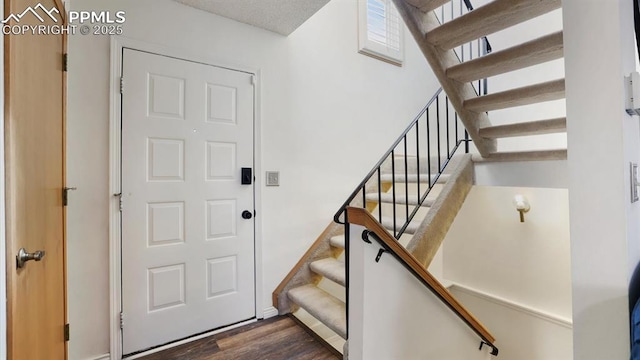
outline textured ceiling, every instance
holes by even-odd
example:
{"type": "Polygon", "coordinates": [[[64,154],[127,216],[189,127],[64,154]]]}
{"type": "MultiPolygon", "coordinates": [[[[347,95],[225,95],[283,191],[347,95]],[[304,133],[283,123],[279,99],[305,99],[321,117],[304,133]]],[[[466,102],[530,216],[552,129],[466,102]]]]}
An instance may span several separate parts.
{"type": "Polygon", "coordinates": [[[265,29],[284,35],[288,35],[297,28],[315,13],[330,0],[174,0],[181,3],[241,22],[265,29]]]}

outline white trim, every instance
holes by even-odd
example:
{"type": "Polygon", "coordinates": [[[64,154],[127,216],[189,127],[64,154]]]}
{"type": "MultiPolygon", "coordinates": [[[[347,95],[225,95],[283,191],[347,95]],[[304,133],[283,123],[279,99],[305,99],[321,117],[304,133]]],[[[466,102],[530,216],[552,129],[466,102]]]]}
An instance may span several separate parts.
{"type": "MultiPolygon", "coordinates": [[[[110,267],[109,271],[110,281],[110,353],[114,359],[122,359],[122,341],[120,328],[121,294],[121,255],[120,237],[121,221],[118,199],[112,195],[120,193],[121,131],[120,125],[121,107],[120,81],[123,49],[127,48],[228,69],[244,72],[255,75],[254,110],[254,140],[255,208],[257,214],[255,218],[255,301],[256,317],[259,318],[264,308],[263,300],[262,267],[262,204],[261,200],[262,176],[256,175],[261,173],[261,143],[260,70],[240,65],[232,65],[189,50],[172,48],[120,36],[111,36],[110,82],[110,181],[109,189],[111,198],[109,212],[109,231],[110,267]]],[[[236,325],[224,329],[231,329],[236,325]]]]}
{"type": "Polygon", "coordinates": [[[260,117],[261,111],[261,73],[260,69],[253,71],[254,77],[253,86],[254,84],[254,180],[254,192],[255,190],[254,205],[256,210],[254,220],[254,247],[255,273],[255,292],[256,296],[255,307],[256,318],[264,318],[264,314],[260,315],[265,305],[262,300],[264,292],[262,252],[262,208],[262,199],[261,192],[263,187],[262,164],[262,137],[260,117]]]}
{"type": "Polygon", "coordinates": [[[399,49],[396,51],[383,44],[377,42],[370,39],[368,29],[369,23],[368,0],[358,1],[358,52],[398,66],[402,66],[404,59],[404,23],[392,0],[377,0],[387,5],[387,20],[391,16],[395,16],[398,24],[398,43],[399,49]]]}
{"type": "Polygon", "coordinates": [[[279,314],[279,312],[275,307],[271,306],[269,307],[264,309],[263,312],[263,318],[266,319],[280,315],[279,314]]]}
{"type": "Polygon", "coordinates": [[[459,291],[471,296],[517,311],[536,318],[562,326],[568,329],[573,329],[573,320],[559,315],[550,313],[536,308],[513,301],[491,294],[457,283],[452,283],[448,288],[459,291]]]}
{"type": "Polygon", "coordinates": [[[215,330],[202,334],[198,335],[182,340],[178,341],[152,349],[147,351],[123,358],[127,360],[133,360],[165,350],[185,344],[230,330],[257,322],[256,318],[242,322],[223,328],[215,330]]]}
{"type": "Polygon", "coordinates": [[[110,354],[107,353],[107,354],[100,355],[96,357],[93,357],[86,360],[110,360],[111,358],[110,354]]]}

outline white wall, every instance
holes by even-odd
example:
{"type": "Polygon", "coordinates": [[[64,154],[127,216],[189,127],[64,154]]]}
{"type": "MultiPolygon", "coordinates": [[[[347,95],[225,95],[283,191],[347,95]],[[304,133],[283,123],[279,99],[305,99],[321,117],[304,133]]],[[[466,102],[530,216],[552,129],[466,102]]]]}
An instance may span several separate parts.
{"type": "MultiPolygon", "coordinates": [[[[257,210],[263,221],[262,238],[263,282],[264,292],[258,302],[264,309],[271,305],[271,292],[328,223],[341,203],[438,87],[427,64],[410,37],[406,37],[405,67],[396,67],[357,53],[357,6],[354,0],[333,0],[290,36],[284,37],[197,10],[169,0],[74,0],[72,9],[126,10],[124,36],[203,55],[225,64],[233,64],[260,69],[262,145],[262,169],[280,171],[281,186],[262,189],[263,208],[257,210]]],[[[71,326],[70,360],[86,359],[109,352],[108,223],[108,167],[109,37],[76,35],[69,38],[68,184],[79,188],[71,195],[68,218],[69,315],[71,326]]]]}
{"type": "Polygon", "coordinates": [[[565,42],[566,82],[569,154],[568,158],[573,290],[574,352],[576,360],[629,359],[629,336],[628,289],[629,274],[640,257],[640,209],[638,203],[630,204],[629,161],[638,162],[640,156],[638,118],[629,117],[624,110],[624,76],[635,69],[633,15],[633,2],[624,0],[607,1],[563,0],[565,38],[572,40],[565,42]]]}
{"type": "Polygon", "coordinates": [[[569,225],[568,191],[564,189],[545,189],[473,186],[444,241],[444,279],[464,285],[559,316],[571,319],[572,314],[571,267],[569,225]],[[522,194],[528,198],[531,208],[525,215],[525,222],[521,223],[513,202],[515,194],[522,194]]]}
{"type": "Polygon", "coordinates": [[[492,359],[486,347],[481,351],[477,350],[481,339],[459,318],[426,287],[407,270],[391,254],[384,254],[376,264],[375,259],[380,247],[374,240],[372,245],[361,241],[362,226],[350,225],[350,265],[349,272],[350,286],[349,291],[350,299],[348,312],[349,320],[349,360],[385,360],[396,359],[409,360],[428,359],[451,360],[487,360],[492,359]]]}
{"type": "Polygon", "coordinates": [[[525,360],[563,360],[572,358],[572,329],[532,314],[545,314],[555,318],[565,319],[570,324],[572,316],[571,269],[569,224],[568,191],[564,189],[553,189],[473,186],[443,243],[443,278],[454,284],[452,293],[495,334],[501,353],[499,358],[525,360]],[[515,194],[523,194],[528,200],[532,209],[525,215],[525,222],[521,223],[513,202],[515,194]]]}
{"type": "Polygon", "coordinates": [[[498,359],[511,360],[568,360],[573,359],[572,342],[573,333],[571,323],[512,303],[502,301],[491,296],[461,288],[454,285],[451,290],[454,296],[460,301],[476,316],[482,319],[483,323],[492,333],[497,338],[496,343],[500,351],[498,359]]]}

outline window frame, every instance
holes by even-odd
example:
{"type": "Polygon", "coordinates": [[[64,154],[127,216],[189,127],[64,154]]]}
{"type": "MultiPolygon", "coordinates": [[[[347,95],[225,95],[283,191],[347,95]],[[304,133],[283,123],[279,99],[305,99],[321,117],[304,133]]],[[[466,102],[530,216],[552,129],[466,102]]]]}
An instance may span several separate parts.
{"type": "MultiPolygon", "coordinates": [[[[370,39],[369,34],[369,8],[368,4],[370,0],[360,0],[358,3],[358,52],[398,66],[402,66],[404,59],[404,23],[395,7],[395,5],[392,0],[374,0],[385,4],[385,17],[391,6],[392,10],[391,15],[397,17],[398,25],[398,44],[399,49],[395,50],[379,42],[370,39]]],[[[388,29],[385,35],[389,35],[388,29]]]]}

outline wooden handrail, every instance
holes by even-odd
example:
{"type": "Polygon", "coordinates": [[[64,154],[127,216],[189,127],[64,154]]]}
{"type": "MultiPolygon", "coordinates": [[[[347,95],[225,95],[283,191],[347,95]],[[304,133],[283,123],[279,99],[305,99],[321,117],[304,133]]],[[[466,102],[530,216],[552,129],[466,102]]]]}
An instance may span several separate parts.
{"type": "Polygon", "coordinates": [[[350,224],[355,224],[363,226],[375,234],[379,242],[420,280],[477,334],[486,343],[493,348],[492,355],[497,355],[499,349],[494,345],[495,339],[485,327],[434,277],[426,270],[414,256],[410,253],[365,209],[353,207],[347,207],[347,222],[350,224]]]}

